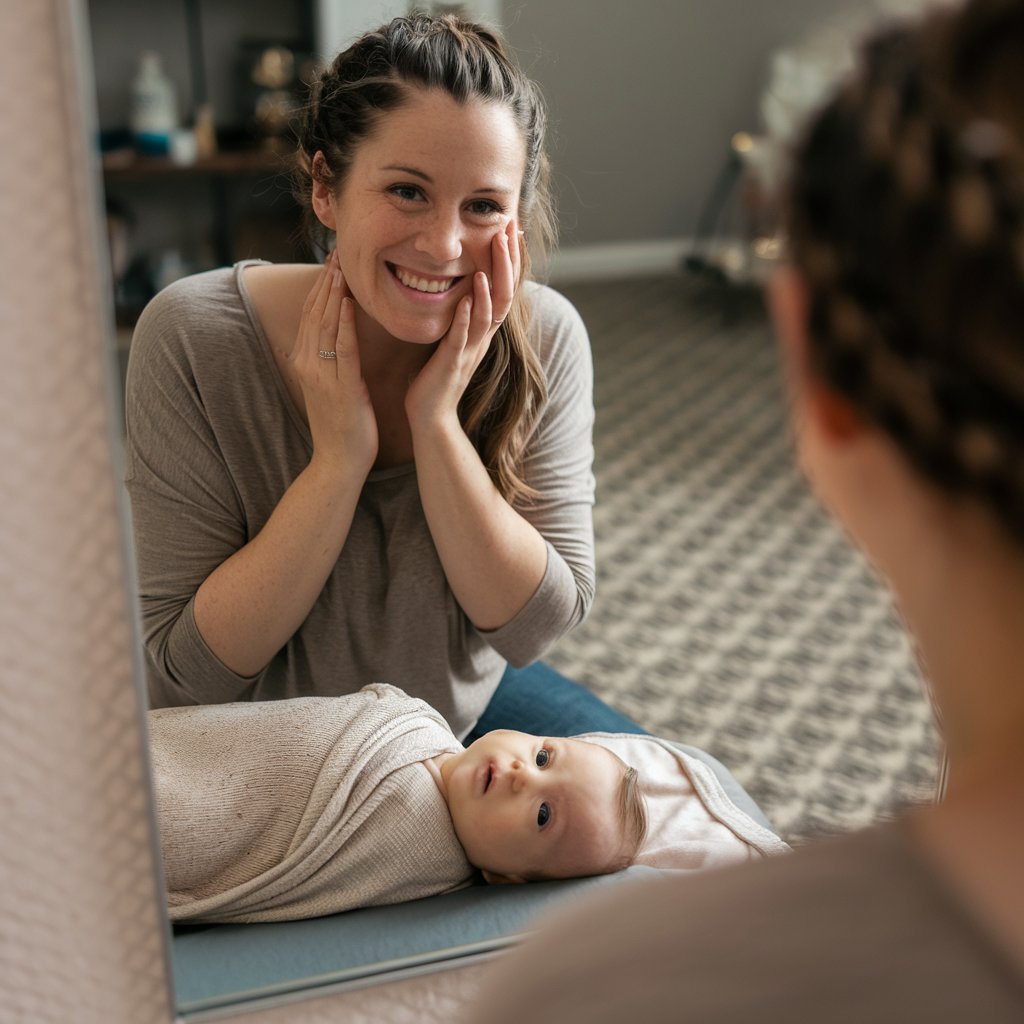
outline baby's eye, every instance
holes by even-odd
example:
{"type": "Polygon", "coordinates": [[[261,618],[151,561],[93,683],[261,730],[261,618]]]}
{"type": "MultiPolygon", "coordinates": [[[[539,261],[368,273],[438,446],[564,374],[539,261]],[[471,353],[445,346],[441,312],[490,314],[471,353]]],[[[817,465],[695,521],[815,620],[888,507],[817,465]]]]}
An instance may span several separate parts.
{"type": "Polygon", "coordinates": [[[546,803],[542,803],[539,809],[537,819],[537,823],[540,828],[543,828],[547,823],[550,818],[550,806],[546,803]]]}
{"type": "Polygon", "coordinates": [[[546,766],[550,759],[550,752],[545,748],[541,748],[536,755],[536,762],[537,766],[542,768],[546,766]]]}

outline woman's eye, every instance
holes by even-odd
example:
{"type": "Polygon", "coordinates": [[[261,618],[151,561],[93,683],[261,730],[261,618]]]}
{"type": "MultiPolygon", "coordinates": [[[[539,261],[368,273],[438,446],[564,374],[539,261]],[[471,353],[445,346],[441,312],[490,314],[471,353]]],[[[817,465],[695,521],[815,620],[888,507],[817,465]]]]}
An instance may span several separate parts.
{"type": "Polygon", "coordinates": [[[388,190],[396,197],[403,200],[414,201],[420,197],[420,189],[415,186],[407,185],[394,185],[388,190]]]}
{"type": "Polygon", "coordinates": [[[543,828],[547,823],[550,818],[550,806],[546,803],[542,803],[538,812],[537,821],[538,827],[543,828]]]}
{"type": "Polygon", "coordinates": [[[485,216],[493,214],[500,213],[501,211],[497,204],[489,201],[480,200],[471,203],[469,209],[474,215],[485,216]]]}
{"type": "Polygon", "coordinates": [[[550,753],[546,748],[542,748],[536,755],[536,762],[537,766],[543,768],[550,762],[550,753]]]}

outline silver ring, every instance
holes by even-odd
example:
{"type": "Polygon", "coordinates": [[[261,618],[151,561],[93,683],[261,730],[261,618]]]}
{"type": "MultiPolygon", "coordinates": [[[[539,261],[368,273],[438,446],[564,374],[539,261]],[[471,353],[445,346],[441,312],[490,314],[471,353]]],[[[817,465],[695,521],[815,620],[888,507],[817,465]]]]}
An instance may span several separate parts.
{"type": "Polygon", "coordinates": [[[333,350],[319,350],[318,354],[320,358],[328,360],[333,360],[337,358],[337,353],[333,350]]]}

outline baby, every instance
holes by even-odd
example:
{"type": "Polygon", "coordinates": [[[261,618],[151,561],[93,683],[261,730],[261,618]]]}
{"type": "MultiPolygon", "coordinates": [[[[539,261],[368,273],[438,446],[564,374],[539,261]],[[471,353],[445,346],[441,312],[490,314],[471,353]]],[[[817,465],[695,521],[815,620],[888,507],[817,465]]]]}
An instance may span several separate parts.
{"type": "Polygon", "coordinates": [[[609,873],[629,865],[640,848],[647,828],[646,808],[636,772],[606,748],[577,739],[544,739],[512,731],[494,731],[464,748],[434,708],[392,686],[373,684],[352,695],[162,709],[149,712],[150,747],[170,918],[175,921],[275,921],[317,916],[360,907],[416,899],[468,885],[478,868],[487,883],[508,883],[609,873]]]}
{"type": "Polygon", "coordinates": [[[445,753],[425,762],[445,800],[457,836],[469,860],[491,884],[596,875],[618,871],[629,865],[642,843],[646,828],[646,811],[636,771],[604,747],[571,738],[547,739],[515,731],[495,730],[480,737],[470,747],[456,753],[445,753]]]}

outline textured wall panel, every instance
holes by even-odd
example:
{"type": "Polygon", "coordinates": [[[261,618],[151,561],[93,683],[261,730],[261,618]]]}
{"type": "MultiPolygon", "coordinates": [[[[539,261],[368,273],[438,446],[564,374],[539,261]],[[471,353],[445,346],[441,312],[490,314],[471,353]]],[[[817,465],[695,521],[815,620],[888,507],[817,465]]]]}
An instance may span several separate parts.
{"type": "Polygon", "coordinates": [[[97,200],[88,185],[88,116],[83,116],[71,27],[76,6],[59,0],[5,0],[0,8],[0,167],[0,353],[0,813],[0,1018],[7,1024],[75,1024],[166,1021],[171,1017],[151,847],[145,766],[132,649],[131,606],[118,523],[118,481],[109,440],[114,434],[106,400],[110,371],[95,234],[97,200]]]}

